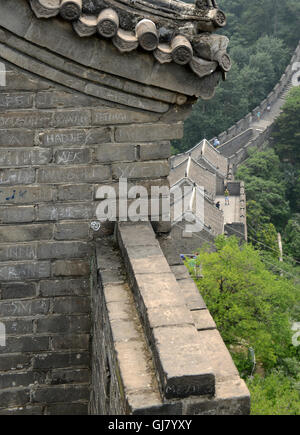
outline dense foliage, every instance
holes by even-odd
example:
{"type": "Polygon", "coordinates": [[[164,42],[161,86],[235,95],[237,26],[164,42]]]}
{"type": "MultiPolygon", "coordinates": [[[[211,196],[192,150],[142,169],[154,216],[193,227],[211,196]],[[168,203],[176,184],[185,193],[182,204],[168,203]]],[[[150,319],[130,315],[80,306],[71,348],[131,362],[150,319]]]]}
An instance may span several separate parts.
{"type": "Polygon", "coordinates": [[[233,125],[261,102],[277,83],[292,54],[298,42],[299,36],[300,1],[296,0],[219,0],[218,5],[226,12],[228,20],[227,28],[219,32],[224,34],[230,38],[229,52],[233,62],[232,70],[228,74],[227,81],[220,84],[213,99],[208,101],[201,100],[195,105],[191,115],[185,124],[185,134],[182,140],[173,142],[174,152],[181,152],[189,149],[204,138],[210,139],[233,125]]]}
{"type": "MultiPolygon", "coordinates": [[[[300,378],[300,347],[293,346],[291,324],[299,314],[300,287],[295,285],[286,275],[282,276],[278,273],[279,264],[275,265],[277,273],[270,271],[263,255],[251,245],[245,243],[240,246],[239,241],[234,237],[226,238],[220,235],[216,241],[216,252],[210,252],[204,247],[197,258],[197,263],[202,265],[202,279],[196,279],[198,287],[237,366],[242,376],[246,379],[252,395],[252,414],[300,414],[300,396],[298,390],[300,378]],[[249,354],[250,347],[254,349],[257,369],[259,368],[260,376],[256,375],[252,379],[253,361],[249,354]]],[[[193,266],[189,265],[190,271],[193,275],[193,266]]]]}

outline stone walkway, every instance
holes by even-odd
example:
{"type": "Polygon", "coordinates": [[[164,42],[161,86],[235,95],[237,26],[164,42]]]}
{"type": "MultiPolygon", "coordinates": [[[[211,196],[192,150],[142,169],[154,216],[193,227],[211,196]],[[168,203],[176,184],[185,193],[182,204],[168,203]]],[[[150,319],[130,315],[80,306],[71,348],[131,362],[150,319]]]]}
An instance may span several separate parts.
{"type": "Polygon", "coordinates": [[[240,197],[238,196],[230,196],[229,199],[229,205],[225,205],[225,198],[222,194],[222,196],[216,196],[215,202],[216,202],[220,201],[221,207],[220,205],[220,210],[223,211],[224,215],[224,225],[227,224],[235,222],[240,222],[240,197]]]}

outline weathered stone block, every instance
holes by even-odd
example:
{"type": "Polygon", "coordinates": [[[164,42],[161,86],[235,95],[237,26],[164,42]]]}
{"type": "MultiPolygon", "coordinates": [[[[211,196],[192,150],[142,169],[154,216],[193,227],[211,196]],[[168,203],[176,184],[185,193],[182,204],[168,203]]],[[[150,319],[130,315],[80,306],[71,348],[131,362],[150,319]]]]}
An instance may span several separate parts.
{"type": "Polygon", "coordinates": [[[165,397],[169,398],[205,395],[214,395],[215,391],[215,376],[209,359],[202,351],[202,344],[198,340],[197,333],[194,326],[188,325],[159,327],[153,330],[153,334],[155,339],[155,346],[157,354],[156,361],[160,375],[165,397]],[[173,356],[176,355],[176,364],[173,356]]]}
{"type": "Polygon", "coordinates": [[[40,291],[42,297],[49,297],[75,295],[81,296],[88,295],[90,290],[89,288],[89,284],[88,280],[82,279],[65,279],[61,280],[49,280],[40,282],[40,291]]]}
{"type": "Polygon", "coordinates": [[[159,115],[151,114],[142,113],[144,112],[116,109],[108,109],[104,108],[97,110],[93,110],[92,115],[92,125],[103,125],[126,124],[144,123],[147,122],[156,121],[159,115]]]}
{"type": "Polygon", "coordinates": [[[60,334],[52,337],[52,346],[53,350],[68,350],[72,349],[83,350],[88,350],[89,346],[89,335],[87,334],[60,334]]]}
{"type": "Polygon", "coordinates": [[[88,298],[84,297],[62,297],[60,298],[56,298],[53,303],[53,313],[60,314],[64,314],[64,313],[68,314],[89,313],[90,311],[90,301],[88,298]]]}
{"type": "Polygon", "coordinates": [[[64,385],[60,387],[59,386],[55,387],[54,386],[50,387],[39,388],[33,391],[32,402],[41,403],[70,402],[69,403],[78,401],[83,400],[89,400],[89,387],[85,385],[81,386],[64,385]]]}
{"type": "Polygon", "coordinates": [[[216,329],[216,325],[212,317],[207,309],[203,309],[201,310],[195,310],[191,311],[192,316],[196,327],[199,331],[201,330],[216,329]]]}
{"type": "Polygon", "coordinates": [[[34,94],[30,93],[0,93],[0,110],[19,109],[23,109],[32,108],[33,104],[33,98],[34,94]]]}
{"type": "Polygon", "coordinates": [[[38,224],[36,225],[28,225],[8,226],[10,225],[4,226],[0,226],[0,243],[19,242],[33,241],[40,240],[48,240],[52,238],[53,230],[53,225],[49,224],[38,224]]]}
{"type": "Polygon", "coordinates": [[[52,201],[54,193],[53,188],[49,186],[14,186],[10,187],[3,187],[0,192],[0,204],[29,204],[41,202],[46,201],[44,202],[52,201]]]}
{"type": "Polygon", "coordinates": [[[37,279],[46,278],[50,276],[50,262],[47,262],[42,262],[18,263],[13,263],[0,266],[0,280],[7,281],[20,281],[28,279],[37,279]]]}
{"type": "Polygon", "coordinates": [[[85,184],[78,185],[76,184],[69,184],[71,185],[62,186],[58,186],[58,200],[61,201],[87,201],[92,199],[92,186],[85,184]]]}
{"type": "Polygon", "coordinates": [[[1,299],[11,299],[30,298],[36,296],[36,285],[33,283],[9,283],[5,284],[1,284],[1,299]]]}
{"type": "Polygon", "coordinates": [[[97,144],[110,142],[112,138],[111,137],[111,131],[109,127],[105,127],[103,128],[79,129],[51,130],[39,133],[38,138],[38,143],[42,146],[69,146],[80,145],[80,146],[97,144]]]}
{"type": "Polygon", "coordinates": [[[53,269],[52,267],[53,275],[54,276],[88,276],[90,273],[90,266],[89,262],[85,261],[77,261],[79,260],[68,261],[58,260],[53,263],[53,269]]]}
{"type": "Polygon", "coordinates": [[[30,355],[22,354],[12,354],[10,355],[0,355],[0,363],[1,371],[10,371],[26,369],[30,367],[31,365],[31,357],[30,355]]]}
{"type": "Polygon", "coordinates": [[[86,366],[88,363],[88,357],[87,353],[71,352],[61,353],[53,352],[51,353],[43,353],[35,355],[33,359],[33,368],[42,369],[48,369],[68,367],[77,366],[86,366]]]}
{"type": "Polygon", "coordinates": [[[55,151],[54,156],[54,162],[59,165],[72,165],[79,164],[90,163],[91,159],[91,150],[87,148],[83,149],[60,149],[55,151]]]}
{"type": "Polygon", "coordinates": [[[38,169],[38,183],[64,183],[73,182],[78,183],[78,181],[85,182],[97,182],[107,180],[111,178],[110,167],[102,165],[96,166],[69,167],[54,167],[42,168],[38,169]]]}
{"type": "Polygon", "coordinates": [[[105,163],[119,161],[135,161],[137,156],[136,151],[136,146],[133,144],[105,144],[103,145],[99,145],[96,149],[96,160],[102,163],[105,163]]]}
{"type": "Polygon", "coordinates": [[[6,207],[0,207],[0,219],[1,223],[5,224],[10,223],[10,224],[15,223],[29,223],[35,220],[35,211],[34,206],[22,206],[16,207],[12,206],[8,206],[6,207]]]}
{"type": "Polygon", "coordinates": [[[170,142],[155,142],[153,143],[142,144],[138,145],[139,149],[140,159],[143,160],[151,160],[164,159],[164,158],[168,159],[171,155],[171,146],[170,142]]]}
{"type": "Polygon", "coordinates": [[[81,242],[50,242],[46,243],[39,243],[37,250],[37,257],[40,259],[57,258],[55,259],[70,258],[78,258],[87,257],[90,252],[90,248],[87,243],[81,242]]]}
{"type": "Polygon", "coordinates": [[[24,168],[20,169],[4,169],[1,171],[0,178],[0,185],[13,185],[13,186],[21,184],[30,184],[34,183],[35,179],[35,173],[34,169],[30,168],[24,168]]]}
{"type": "Polygon", "coordinates": [[[4,317],[19,317],[40,315],[44,315],[48,313],[50,305],[50,301],[47,299],[34,299],[30,300],[15,301],[14,303],[8,302],[0,302],[1,315],[4,317]]]}
{"type": "Polygon", "coordinates": [[[123,178],[131,179],[146,178],[159,178],[168,176],[170,170],[168,162],[161,160],[146,162],[124,163],[112,163],[112,174],[114,179],[123,178]]]}
{"type": "Polygon", "coordinates": [[[51,161],[52,157],[52,151],[48,149],[40,149],[36,148],[34,149],[28,149],[24,150],[20,149],[13,150],[9,149],[0,151],[0,163],[4,166],[16,166],[43,165],[47,164],[51,161]]]}
{"type": "Polygon", "coordinates": [[[82,107],[95,106],[99,105],[99,99],[95,98],[82,94],[73,92],[55,91],[49,92],[38,92],[36,96],[36,106],[38,109],[65,108],[82,107]]]}
{"type": "Polygon", "coordinates": [[[36,245],[34,244],[19,245],[13,244],[15,245],[0,245],[0,261],[10,261],[27,260],[31,260],[36,258],[36,245]]]}
{"type": "Polygon", "coordinates": [[[55,225],[54,232],[54,239],[59,240],[68,240],[89,239],[90,229],[89,230],[89,225],[86,223],[60,223],[55,225]]]}
{"type": "MultiPolygon", "coordinates": [[[[48,317],[40,318],[36,320],[36,327],[37,333],[61,333],[62,331],[66,334],[74,334],[72,333],[80,334],[89,332],[90,326],[90,321],[89,316],[82,315],[80,316],[72,316],[60,315],[52,315],[48,317]]],[[[54,367],[63,367],[66,365],[54,365],[54,367]]],[[[52,355],[52,359],[54,359],[55,355],[52,355]]],[[[78,365],[77,363],[73,365],[78,365]]]]}
{"type": "Polygon", "coordinates": [[[37,208],[37,220],[44,221],[50,221],[76,219],[92,219],[95,215],[96,204],[86,203],[79,203],[77,204],[68,204],[46,205],[39,205],[37,208]]]}
{"type": "Polygon", "coordinates": [[[115,138],[117,142],[140,142],[138,141],[146,142],[161,141],[175,139],[180,139],[183,135],[183,127],[182,123],[170,124],[160,124],[152,124],[128,126],[117,127],[115,133],[115,138]]]}
{"type": "Polygon", "coordinates": [[[30,130],[19,129],[15,130],[9,130],[1,129],[0,132],[0,145],[6,147],[22,147],[29,147],[33,146],[34,142],[34,131],[30,130]]]}
{"type": "Polygon", "coordinates": [[[41,336],[28,336],[16,337],[8,336],[6,342],[6,347],[0,347],[0,353],[13,353],[34,352],[38,352],[45,351],[49,350],[49,337],[41,336]]]}

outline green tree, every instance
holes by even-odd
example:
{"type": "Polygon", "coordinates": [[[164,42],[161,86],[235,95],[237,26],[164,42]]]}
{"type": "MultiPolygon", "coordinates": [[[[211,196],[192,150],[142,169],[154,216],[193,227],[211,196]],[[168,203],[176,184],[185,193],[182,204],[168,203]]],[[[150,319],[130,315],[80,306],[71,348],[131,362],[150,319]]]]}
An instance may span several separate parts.
{"type": "Polygon", "coordinates": [[[248,356],[235,349],[254,347],[257,361],[263,364],[264,368],[268,370],[276,366],[278,360],[295,355],[296,348],[292,346],[290,323],[290,315],[297,300],[300,296],[299,289],[285,278],[273,274],[268,270],[259,253],[250,245],[245,243],[241,247],[235,236],[227,239],[223,236],[219,236],[216,240],[217,251],[212,253],[202,250],[197,259],[198,264],[202,263],[202,270],[203,278],[196,280],[197,284],[224,340],[231,349],[233,357],[239,369],[246,369],[248,356]]]}

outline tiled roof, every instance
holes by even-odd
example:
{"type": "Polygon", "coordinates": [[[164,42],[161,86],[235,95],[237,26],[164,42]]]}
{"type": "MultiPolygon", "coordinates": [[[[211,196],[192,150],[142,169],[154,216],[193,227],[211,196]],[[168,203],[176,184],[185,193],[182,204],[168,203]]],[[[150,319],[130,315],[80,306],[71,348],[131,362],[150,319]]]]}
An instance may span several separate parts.
{"type": "Polygon", "coordinates": [[[99,38],[110,39],[120,52],[128,52],[138,49],[148,52],[152,52],[156,60],[160,63],[176,63],[180,65],[189,65],[195,74],[201,78],[210,75],[215,71],[221,69],[224,74],[231,68],[231,62],[226,50],[229,40],[224,36],[211,33],[226,24],[225,14],[218,8],[215,0],[197,0],[195,5],[173,0],[155,0],[151,1],[143,0],[28,0],[36,16],[43,19],[58,16],[72,23],[75,32],[83,38],[98,34],[99,38]]]}

